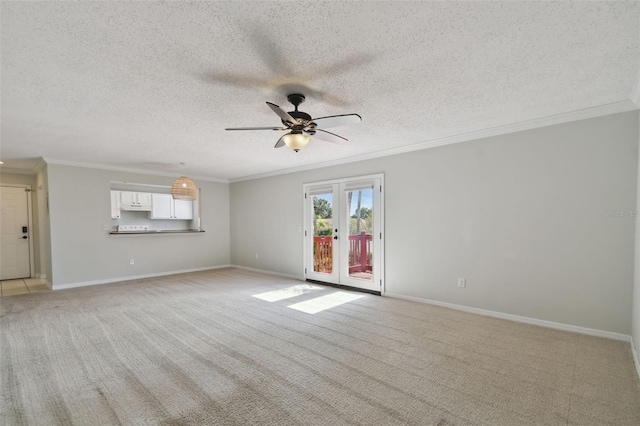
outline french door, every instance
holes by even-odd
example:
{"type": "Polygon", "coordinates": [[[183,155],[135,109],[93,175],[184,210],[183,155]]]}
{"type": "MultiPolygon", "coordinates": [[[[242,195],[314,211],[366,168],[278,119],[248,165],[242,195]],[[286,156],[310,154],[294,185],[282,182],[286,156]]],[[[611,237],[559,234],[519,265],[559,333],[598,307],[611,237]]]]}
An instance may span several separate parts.
{"type": "Polygon", "coordinates": [[[383,174],[349,179],[308,184],[304,185],[305,209],[305,278],[334,284],[338,284],[383,293],[383,223],[382,194],[383,174]]]}

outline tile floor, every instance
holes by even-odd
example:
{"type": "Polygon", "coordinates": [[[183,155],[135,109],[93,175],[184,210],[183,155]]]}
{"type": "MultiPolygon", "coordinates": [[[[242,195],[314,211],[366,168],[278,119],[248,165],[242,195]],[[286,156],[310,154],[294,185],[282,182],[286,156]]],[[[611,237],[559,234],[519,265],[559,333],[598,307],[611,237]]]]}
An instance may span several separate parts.
{"type": "Polygon", "coordinates": [[[0,296],[3,297],[26,294],[51,291],[49,287],[45,284],[46,279],[30,278],[26,278],[24,279],[20,279],[0,281],[0,290],[1,288],[0,296]]]}

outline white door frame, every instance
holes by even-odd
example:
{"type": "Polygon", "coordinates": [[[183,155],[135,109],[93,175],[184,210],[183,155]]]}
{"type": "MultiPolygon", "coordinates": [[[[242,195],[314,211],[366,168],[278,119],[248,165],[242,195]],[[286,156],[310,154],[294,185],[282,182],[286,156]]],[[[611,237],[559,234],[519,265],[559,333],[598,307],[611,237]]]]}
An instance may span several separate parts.
{"type": "Polygon", "coordinates": [[[35,277],[35,262],[34,253],[33,234],[32,205],[32,192],[31,185],[11,184],[2,184],[0,187],[24,188],[28,194],[27,199],[28,230],[27,234],[29,242],[29,254],[30,276],[31,278],[35,277]]]}
{"type": "Polygon", "coordinates": [[[375,236],[379,243],[377,251],[379,258],[379,276],[375,276],[380,282],[380,293],[383,297],[385,293],[385,271],[384,240],[385,236],[384,225],[384,173],[360,176],[316,182],[304,183],[302,196],[304,205],[303,212],[303,229],[302,238],[303,252],[302,275],[306,280],[307,276],[307,262],[308,254],[307,233],[313,233],[313,230],[308,229],[307,216],[308,202],[305,196],[311,187],[339,184],[377,179],[381,180],[380,181],[379,195],[380,199],[380,211],[378,214],[380,219],[379,226],[379,235],[375,236]]]}

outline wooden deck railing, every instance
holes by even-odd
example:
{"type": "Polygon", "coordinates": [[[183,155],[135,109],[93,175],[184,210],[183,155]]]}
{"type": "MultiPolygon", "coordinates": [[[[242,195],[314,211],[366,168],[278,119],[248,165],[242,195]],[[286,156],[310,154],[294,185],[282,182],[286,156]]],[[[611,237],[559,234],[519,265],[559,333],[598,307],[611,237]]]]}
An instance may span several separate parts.
{"type": "Polygon", "coordinates": [[[319,272],[331,273],[332,269],[332,254],[333,236],[314,236],[314,271],[319,272]]]}
{"type": "MultiPolygon", "coordinates": [[[[349,252],[348,256],[349,262],[349,273],[358,272],[372,271],[371,257],[372,247],[372,235],[361,232],[361,235],[349,235],[349,252]]],[[[332,249],[334,240],[332,236],[314,236],[314,271],[321,272],[331,273],[332,269],[332,249]]]]}

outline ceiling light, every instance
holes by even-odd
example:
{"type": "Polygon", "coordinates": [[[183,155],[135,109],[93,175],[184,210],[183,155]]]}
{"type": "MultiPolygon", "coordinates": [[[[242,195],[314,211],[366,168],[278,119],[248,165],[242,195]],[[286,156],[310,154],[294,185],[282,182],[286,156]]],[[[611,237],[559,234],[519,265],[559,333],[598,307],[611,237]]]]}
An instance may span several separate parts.
{"type": "Polygon", "coordinates": [[[193,201],[197,199],[197,194],[198,190],[194,182],[189,178],[184,176],[180,176],[173,184],[171,190],[171,194],[174,199],[183,200],[188,200],[193,201]]]}
{"type": "Polygon", "coordinates": [[[300,131],[292,131],[291,133],[285,134],[282,138],[286,146],[293,150],[297,152],[307,146],[311,139],[309,135],[305,134],[300,131]]]}

